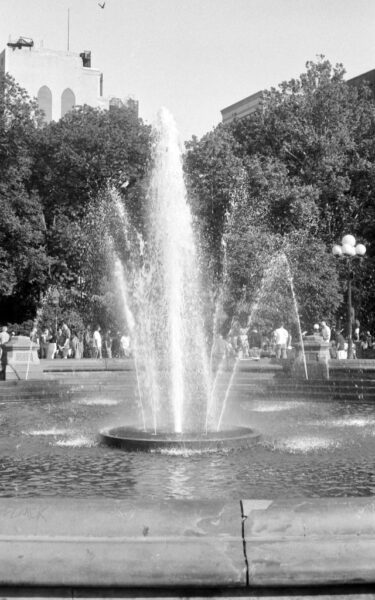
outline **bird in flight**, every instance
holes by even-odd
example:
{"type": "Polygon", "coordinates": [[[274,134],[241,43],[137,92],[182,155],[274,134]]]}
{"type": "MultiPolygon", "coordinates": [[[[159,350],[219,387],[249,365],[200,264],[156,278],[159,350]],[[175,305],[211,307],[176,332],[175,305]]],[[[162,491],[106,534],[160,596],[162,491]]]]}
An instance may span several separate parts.
{"type": "Polygon", "coordinates": [[[101,3],[98,3],[98,6],[100,6],[100,8],[104,9],[106,3],[104,1],[101,5],[101,3]]]}

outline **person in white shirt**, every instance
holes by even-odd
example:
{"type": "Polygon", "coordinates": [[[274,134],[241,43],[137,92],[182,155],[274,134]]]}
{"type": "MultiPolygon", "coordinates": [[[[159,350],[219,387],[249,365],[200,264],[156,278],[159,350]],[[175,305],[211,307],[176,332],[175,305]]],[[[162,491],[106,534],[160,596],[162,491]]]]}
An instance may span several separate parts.
{"type": "Polygon", "coordinates": [[[94,358],[101,359],[102,357],[102,338],[100,332],[100,328],[101,327],[97,326],[93,334],[93,341],[95,354],[94,358]]]}
{"type": "Polygon", "coordinates": [[[131,355],[131,340],[130,336],[126,333],[124,333],[121,338],[120,341],[121,352],[122,354],[125,358],[129,358],[131,355]]]}
{"type": "Polygon", "coordinates": [[[286,351],[289,337],[288,331],[284,328],[284,324],[281,323],[280,327],[275,330],[273,335],[274,339],[276,355],[276,358],[279,359],[281,358],[286,359],[287,355],[286,351]]]}
{"type": "Polygon", "coordinates": [[[321,324],[321,334],[325,342],[329,342],[331,337],[331,330],[329,326],[327,325],[325,321],[322,321],[321,324]]]}
{"type": "Polygon", "coordinates": [[[0,336],[0,345],[2,345],[8,342],[10,338],[10,335],[9,335],[7,326],[3,326],[1,329],[0,336]]]}

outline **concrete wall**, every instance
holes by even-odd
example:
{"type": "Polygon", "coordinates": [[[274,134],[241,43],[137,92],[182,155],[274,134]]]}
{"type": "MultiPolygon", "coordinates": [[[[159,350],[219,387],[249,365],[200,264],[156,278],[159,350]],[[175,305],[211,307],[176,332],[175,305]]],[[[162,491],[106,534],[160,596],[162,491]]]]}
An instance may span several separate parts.
{"type": "Polygon", "coordinates": [[[0,54],[0,74],[1,74],[5,73],[5,50],[3,50],[0,54]]]}
{"type": "Polygon", "coordinates": [[[108,104],[100,95],[100,80],[101,74],[98,69],[83,67],[81,57],[77,54],[69,52],[49,50],[42,48],[28,47],[16,48],[6,47],[4,53],[4,63],[3,70],[11,74],[20,85],[26,89],[31,96],[37,98],[40,89],[46,86],[52,93],[52,105],[50,115],[53,121],[60,119],[62,115],[62,96],[65,90],[70,90],[74,95],[75,105],[87,104],[94,107],[108,108],[108,104]]]}
{"type": "Polygon", "coordinates": [[[225,124],[231,121],[235,118],[243,118],[253,113],[260,108],[261,104],[262,96],[262,92],[260,91],[237,102],[221,110],[222,116],[222,120],[225,124]]]}

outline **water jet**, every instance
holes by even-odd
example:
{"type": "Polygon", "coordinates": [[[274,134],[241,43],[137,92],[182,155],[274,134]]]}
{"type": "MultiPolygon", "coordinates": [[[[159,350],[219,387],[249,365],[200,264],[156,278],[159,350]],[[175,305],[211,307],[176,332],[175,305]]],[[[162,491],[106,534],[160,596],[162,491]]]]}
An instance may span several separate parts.
{"type": "MultiPolygon", "coordinates": [[[[100,438],[105,444],[130,451],[149,451],[180,448],[207,451],[253,446],[260,437],[250,429],[242,427],[222,430],[222,422],[228,393],[219,404],[205,337],[202,313],[202,294],[198,254],[193,232],[192,219],[183,173],[181,151],[178,134],[173,118],[166,109],[161,109],[154,129],[153,164],[147,196],[148,214],[145,242],[139,243],[140,232],[133,234],[139,248],[137,259],[138,271],[128,274],[127,265],[116,259],[116,276],[123,305],[123,313],[134,342],[134,356],[141,421],[139,429],[120,426],[101,432],[100,438]]],[[[114,197],[124,228],[124,236],[128,235],[130,224],[124,208],[115,192],[114,197]]],[[[229,378],[228,389],[232,385],[229,378]]]]}

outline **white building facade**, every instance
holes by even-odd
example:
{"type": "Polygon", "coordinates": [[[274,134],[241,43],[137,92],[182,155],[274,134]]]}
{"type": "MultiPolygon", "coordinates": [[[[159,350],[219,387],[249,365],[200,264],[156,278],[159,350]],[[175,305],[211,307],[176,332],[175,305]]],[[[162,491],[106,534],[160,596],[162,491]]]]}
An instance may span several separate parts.
{"type": "Polygon", "coordinates": [[[36,98],[40,108],[44,111],[46,122],[57,121],[75,106],[86,104],[93,107],[108,108],[108,99],[103,98],[103,75],[99,70],[91,67],[91,53],[87,51],[80,54],[64,51],[47,50],[42,47],[35,48],[33,41],[27,38],[20,38],[15,42],[9,42],[0,55],[0,72],[12,75],[18,84],[27,90],[30,96],[36,98]]]}

